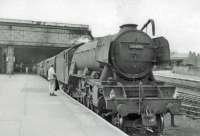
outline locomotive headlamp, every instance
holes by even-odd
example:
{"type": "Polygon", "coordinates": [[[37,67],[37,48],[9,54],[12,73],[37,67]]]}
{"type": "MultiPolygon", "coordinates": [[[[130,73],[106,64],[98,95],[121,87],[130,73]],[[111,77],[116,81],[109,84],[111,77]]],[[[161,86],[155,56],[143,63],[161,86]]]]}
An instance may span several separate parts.
{"type": "Polygon", "coordinates": [[[103,89],[101,88],[98,89],[99,94],[103,94],[103,89]]]}
{"type": "Polygon", "coordinates": [[[142,115],[142,119],[143,125],[148,126],[152,126],[156,125],[156,117],[151,108],[149,107],[148,106],[145,110],[145,111],[142,115]]]}
{"type": "Polygon", "coordinates": [[[110,99],[114,99],[116,96],[114,89],[112,89],[109,96],[110,96],[110,99]]]}
{"type": "Polygon", "coordinates": [[[144,126],[155,126],[156,124],[156,118],[155,114],[152,114],[148,115],[144,114],[142,116],[142,122],[144,126]]]}

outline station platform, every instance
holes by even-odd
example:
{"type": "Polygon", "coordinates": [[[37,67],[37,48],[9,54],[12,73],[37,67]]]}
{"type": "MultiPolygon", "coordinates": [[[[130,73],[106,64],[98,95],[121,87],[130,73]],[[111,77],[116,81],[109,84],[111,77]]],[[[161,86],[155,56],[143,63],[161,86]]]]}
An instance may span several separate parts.
{"type": "Polygon", "coordinates": [[[79,103],[70,97],[65,95],[59,91],[57,92],[57,96],[49,96],[48,91],[48,82],[44,79],[36,75],[22,75],[0,75],[0,136],[127,136],[126,134],[103,119],[79,103]]]}

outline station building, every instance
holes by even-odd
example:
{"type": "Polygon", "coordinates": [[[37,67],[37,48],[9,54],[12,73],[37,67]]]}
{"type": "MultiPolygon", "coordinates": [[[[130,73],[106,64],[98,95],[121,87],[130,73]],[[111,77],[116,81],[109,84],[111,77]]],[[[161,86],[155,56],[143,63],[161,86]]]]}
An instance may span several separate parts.
{"type": "Polygon", "coordinates": [[[188,54],[186,53],[171,53],[170,60],[171,58],[171,65],[174,66],[178,66],[183,65],[184,61],[188,56],[188,54]]]}
{"type": "Polygon", "coordinates": [[[24,72],[27,67],[31,70],[32,65],[40,61],[59,53],[61,51],[72,46],[73,46],[73,42],[82,37],[90,39],[92,38],[91,32],[88,25],[78,24],[59,23],[34,21],[24,20],[4,19],[0,19],[0,73],[24,72]]]}

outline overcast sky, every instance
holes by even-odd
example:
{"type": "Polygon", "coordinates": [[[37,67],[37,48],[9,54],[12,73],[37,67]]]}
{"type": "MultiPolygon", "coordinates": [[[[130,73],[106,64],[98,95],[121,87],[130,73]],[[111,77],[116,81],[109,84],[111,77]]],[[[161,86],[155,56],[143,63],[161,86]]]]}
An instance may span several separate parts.
{"type": "Polygon", "coordinates": [[[0,0],[0,18],[23,19],[30,20],[43,21],[64,22],[69,23],[88,24],[94,36],[101,36],[115,33],[119,30],[119,26],[124,23],[137,23],[139,26],[139,28],[150,18],[154,19],[156,24],[156,32],[157,36],[164,35],[169,41],[171,49],[181,52],[188,52],[189,50],[196,51],[200,52],[200,0],[0,0]]]}

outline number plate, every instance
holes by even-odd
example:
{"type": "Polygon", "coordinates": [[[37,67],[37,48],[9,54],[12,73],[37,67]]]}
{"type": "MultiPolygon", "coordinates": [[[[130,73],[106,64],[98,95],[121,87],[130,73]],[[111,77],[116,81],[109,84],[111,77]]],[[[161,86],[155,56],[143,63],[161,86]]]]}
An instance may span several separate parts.
{"type": "Polygon", "coordinates": [[[135,44],[130,44],[129,47],[131,49],[143,49],[145,47],[143,45],[135,44]]]}

